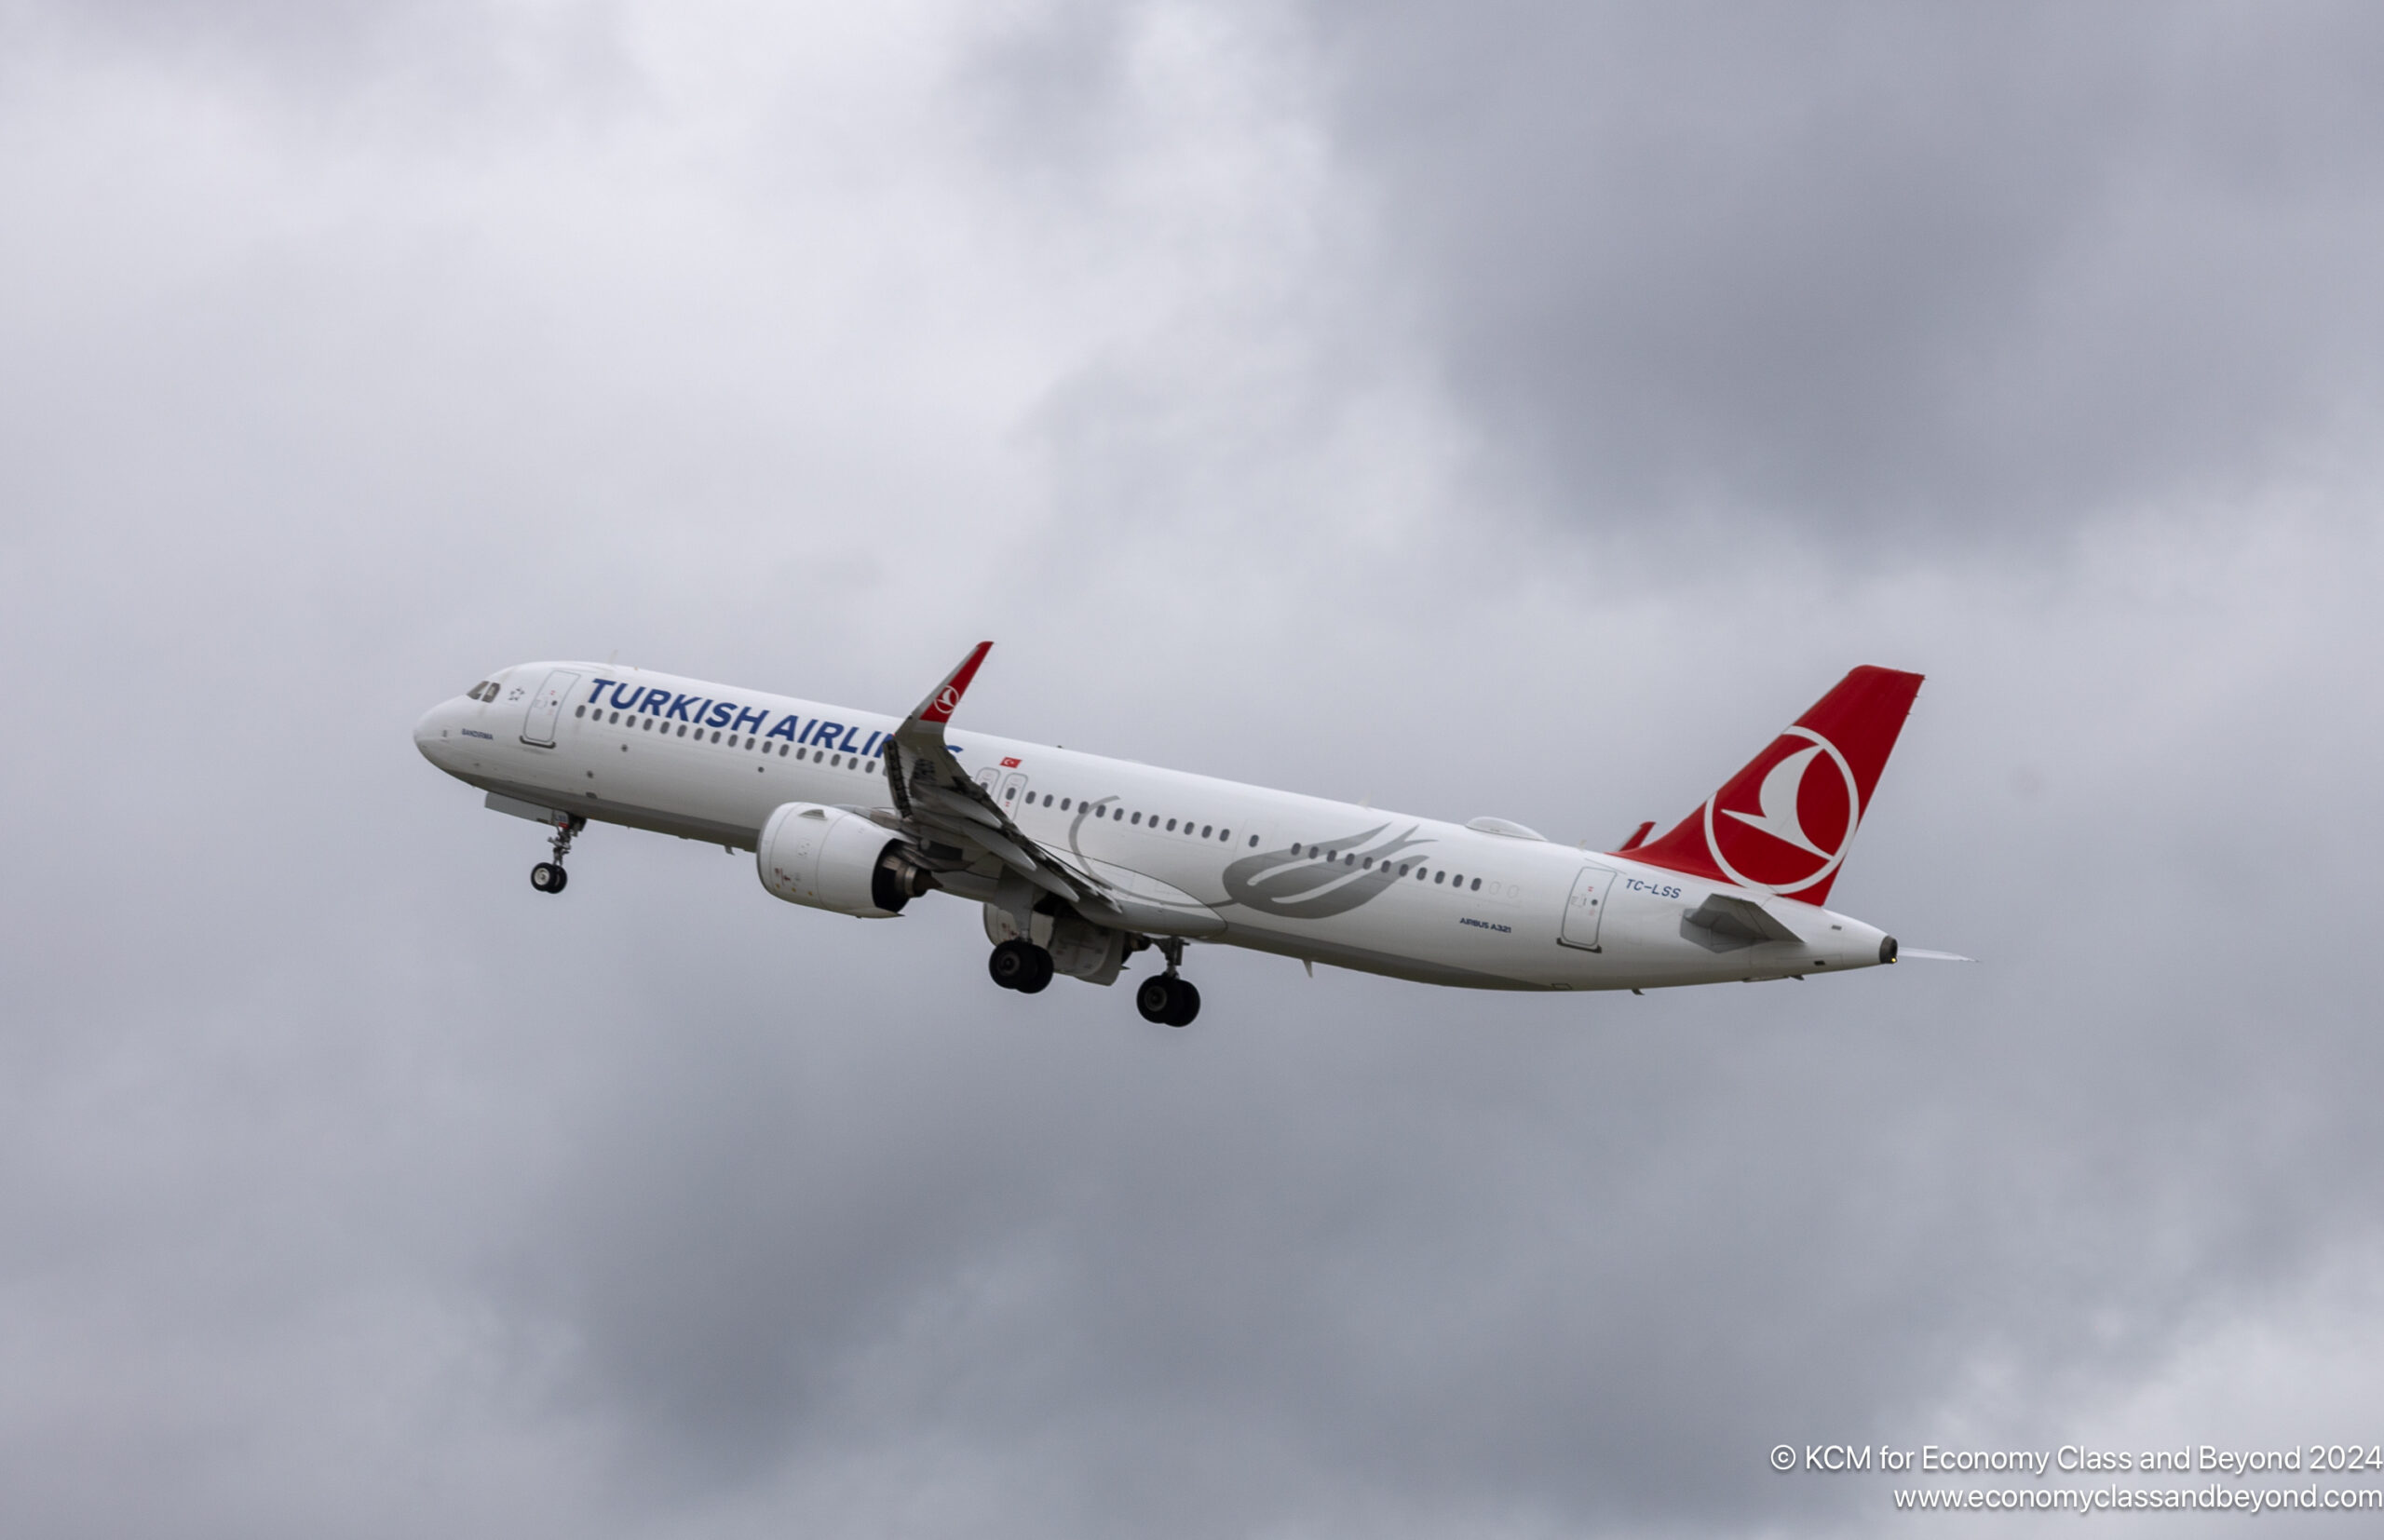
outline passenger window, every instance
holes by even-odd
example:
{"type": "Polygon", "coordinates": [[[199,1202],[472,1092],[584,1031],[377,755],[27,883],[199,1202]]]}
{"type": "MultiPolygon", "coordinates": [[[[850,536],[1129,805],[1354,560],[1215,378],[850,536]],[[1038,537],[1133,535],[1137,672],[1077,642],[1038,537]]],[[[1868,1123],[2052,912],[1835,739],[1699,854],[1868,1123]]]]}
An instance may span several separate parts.
{"type": "Polygon", "coordinates": [[[617,724],[619,718],[619,714],[616,710],[609,714],[608,721],[609,724],[617,724]]]}
{"type": "Polygon", "coordinates": [[[710,741],[714,744],[721,742],[721,733],[715,729],[710,736],[710,741]]]}
{"type": "Polygon", "coordinates": [[[1131,822],[1134,825],[1139,826],[1142,821],[1142,814],[1138,811],[1131,815],[1131,822]]]}
{"type": "Polygon", "coordinates": [[[1445,871],[1436,871],[1433,877],[1433,882],[1437,885],[1443,883],[1445,878],[1445,871]]]}
{"type": "Polygon", "coordinates": [[[583,704],[576,708],[575,714],[576,718],[584,718],[586,714],[586,706],[583,704]]]}
{"type": "Polygon", "coordinates": [[[642,719],[641,730],[650,732],[654,725],[654,719],[650,718],[642,719]]]}
{"type": "Polygon", "coordinates": [[[1374,858],[1369,857],[1365,858],[1362,864],[1362,869],[1371,871],[1374,864],[1374,858]]]}
{"type": "Polygon", "coordinates": [[[1302,845],[1295,841],[1290,847],[1290,855],[1295,858],[1302,854],[1302,845]]]}
{"type": "Polygon", "coordinates": [[[787,757],[790,750],[790,746],[783,743],[778,746],[778,757],[787,757]]]}
{"type": "Polygon", "coordinates": [[[1177,821],[1174,817],[1167,820],[1166,828],[1167,831],[1174,831],[1176,829],[1177,821]]]}
{"type": "Polygon", "coordinates": [[[1204,839],[1211,837],[1211,831],[1212,826],[1207,825],[1203,825],[1201,831],[1201,837],[1204,839]]]}
{"type": "Polygon", "coordinates": [[[1259,837],[1254,834],[1249,837],[1248,842],[1249,845],[1253,848],[1259,844],[1259,837]]]}
{"type": "Polygon", "coordinates": [[[1064,797],[1061,799],[1060,805],[1061,810],[1064,812],[1069,810],[1071,804],[1069,799],[1064,797]]]}
{"type": "Polygon", "coordinates": [[[1482,885],[1482,880],[1477,877],[1470,882],[1470,889],[1474,891],[1479,891],[1482,885]]]}

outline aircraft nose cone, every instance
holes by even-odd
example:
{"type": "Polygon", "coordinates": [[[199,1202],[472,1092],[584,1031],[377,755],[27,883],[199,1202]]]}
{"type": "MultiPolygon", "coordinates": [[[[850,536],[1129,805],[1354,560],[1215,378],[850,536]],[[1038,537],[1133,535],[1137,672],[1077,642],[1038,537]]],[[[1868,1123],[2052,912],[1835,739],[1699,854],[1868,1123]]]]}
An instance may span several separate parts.
{"type": "Polygon", "coordinates": [[[444,715],[444,707],[436,707],[424,714],[414,726],[413,736],[418,750],[435,764],[439,762],[439,749],[445,740],[441,736],[440,723],[444,715]]]}

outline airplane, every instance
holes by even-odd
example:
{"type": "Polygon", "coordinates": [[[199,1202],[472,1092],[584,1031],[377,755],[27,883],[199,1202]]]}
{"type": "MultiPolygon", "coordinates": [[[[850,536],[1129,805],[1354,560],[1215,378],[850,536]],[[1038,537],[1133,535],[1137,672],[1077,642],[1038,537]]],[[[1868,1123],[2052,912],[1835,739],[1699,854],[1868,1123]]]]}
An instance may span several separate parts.
{"type": "Polygon", "coordinates": [[[504,669],[422,716],[413,741],[433,765],[485,793],[486,807],[548,826],[551,857],[531,870],[536,892],[562,894],[573,843],[593,821],[752,851],[762,888],[788,903],[862,919],[898,918],[911,902],[936,892],[981,905],[995,984],[1032,994],[1059,976],[1110,986],[1135,954],[1155,951],[1162,966],[1134,988],[1145,1020],[1180,1028],[1197,1018],[1201,995],[1182,971],[1188,943],[1232,945],[1413,981],[1498,990],[1612,991],[1808,977],[1895,963],[1900,946],[1887,932],[1824,906],[1922,681],[1921,674],[1857,667],[1677,825],[1652,840],[1652,820],[1610,852],[1560,844],[1520,824],[1487,816],[1458,824],[954,729],[951,723],[993,643],[981,642],[903,718],[644,670],[567,660],[504,669]]]}

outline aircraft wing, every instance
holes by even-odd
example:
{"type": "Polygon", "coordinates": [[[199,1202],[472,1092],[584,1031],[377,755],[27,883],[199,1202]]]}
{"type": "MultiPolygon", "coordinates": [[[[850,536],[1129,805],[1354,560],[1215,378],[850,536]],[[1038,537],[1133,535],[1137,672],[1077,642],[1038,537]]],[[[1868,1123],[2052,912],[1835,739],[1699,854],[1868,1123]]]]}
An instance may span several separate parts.
{"type": "Polygon", "coordinates": [[[1018,829],[985,788],[973,781],[946,747],[945,726],[991,647],[989,640],[981,643],[920,703],[886,743],[887,783],[901,821],[920,834],[989,855],[1033,885],[1067,901],[1099,912],[1112,908],[1104,899],[1105,885],[1088,872],[1062,859],[1018,829]]]}

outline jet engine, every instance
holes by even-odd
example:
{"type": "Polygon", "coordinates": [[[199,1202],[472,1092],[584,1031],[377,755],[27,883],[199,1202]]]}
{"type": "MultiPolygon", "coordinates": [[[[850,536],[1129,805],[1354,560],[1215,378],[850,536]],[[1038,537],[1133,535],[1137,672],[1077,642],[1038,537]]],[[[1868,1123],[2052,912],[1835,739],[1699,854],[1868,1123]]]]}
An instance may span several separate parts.
{"type": "Polygon", "coordinates": [[[774,809],[757,844],[756,863],[761,883],[771,895],[790,902],[859,917],[892,917],[911,899],[936,885],[931,872],[917,863],[911,848],[863,816],[844,809],[807,803],[790,803],[774,809]]]}

